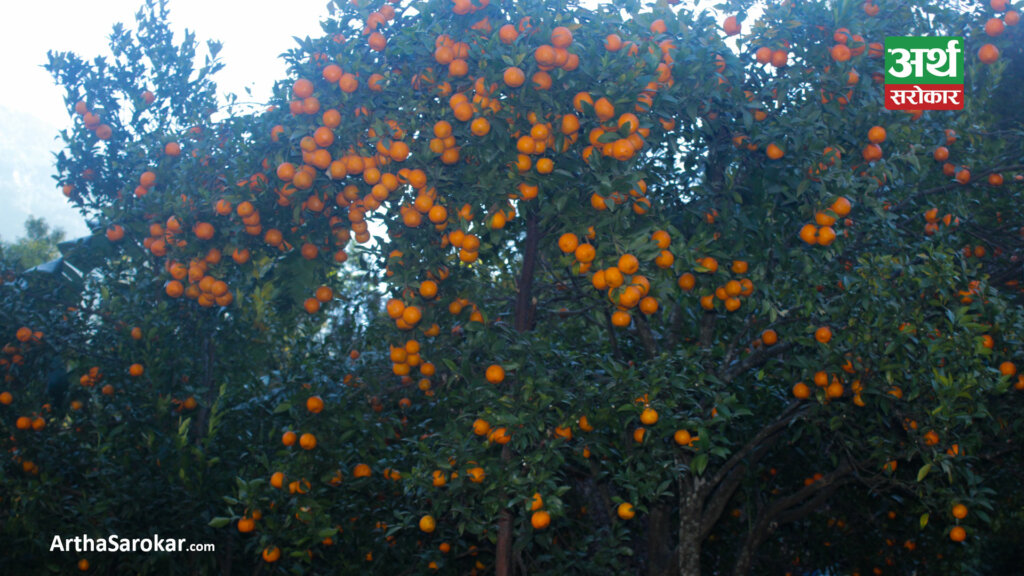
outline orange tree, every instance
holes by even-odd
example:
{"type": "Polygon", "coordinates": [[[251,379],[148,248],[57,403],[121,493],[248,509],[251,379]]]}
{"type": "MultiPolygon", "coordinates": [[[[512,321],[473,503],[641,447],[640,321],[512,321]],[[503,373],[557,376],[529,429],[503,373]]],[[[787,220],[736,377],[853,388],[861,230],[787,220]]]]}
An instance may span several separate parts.
{"type": "MultiPolygon", "coordinates": [[[[88,292],[107,316],[81,318],[81,347],[61,350],[105,414],[59,414],[64,440],[52,442],[51,458],[86,442],[73,434],[92,425],[109,452],[128,433],[159,439],[178,460],[177,476],[139,467],[166,465],[154,456],[104,462],[110,492],[79,511],[80,522],[94,522],[122,497],[144,502],[120,530],[151,527],[144,519],[172,499],[189,504],[170,520],[219,545],[217,557],[189,557],[199,564],[304,572],[416,571],[538,573],[572,570],[696,574],[703,570],[747,573],[761,565],[860,572],[904,565],[957,573],[997,502],[984,473],[1018,431],[1007,417],[1018,405],[1020,347],[1021,141],[994,95],[1012,94],[1018,15],[1005,1],[965,8],[844,1],[777,4],[755,10],[749,1],[725,2],[718,17],[661,2],[585,7],[541,0],[511,2],[432,1],[411,3],[357,2],[335,7],[320,39],[305,39],[287,57],[294,76],[278,85],[270,109],[213,119],[215,58],[193,70],[194,40],[173,44],[162,5],[143,10],[137,34],[115,29],[111,63],[55,54],[49,66],[67,89],[76,124],[56,165],[64,192],[94,219],[101,262],[88,292]],[[885,36],[965,35],[967,107],[962,112],[887,112],[881,103],[885,36]],[[126,378],[146,378],[152,388],[115,383],[113,403],[89,386],[99,356],[126,378]],[[921,533],[900,557],[873,554],[891,531],[911,542],[910,529],[921,533]],[[119,323],[153,325],[147,349],[118,336],[119,323]],[[360,276],[341,279],[337,271],[352,253],[360,276]],[[168,489],[145,494],[121,488],[142,481],[168,489]],[[820,523],[854,544],[837,548],[820,523]]],[[[8,484],[22,506],[39,506],[37,497],[90,479],[44,465],[37,435],[11,434],[22,472],[8,484]]],[[[26,529],[30,559],[48,538],[38,524],[26,529]]],[[[17,396],[21,412],[38,410],[39,400],[23,382],[17,396]]],[[[15,515],[18,520],[58,513],[50,503],[15,515]]],[[[167,559],[146,556],[135,567],[150,570],[167,559]]]]}

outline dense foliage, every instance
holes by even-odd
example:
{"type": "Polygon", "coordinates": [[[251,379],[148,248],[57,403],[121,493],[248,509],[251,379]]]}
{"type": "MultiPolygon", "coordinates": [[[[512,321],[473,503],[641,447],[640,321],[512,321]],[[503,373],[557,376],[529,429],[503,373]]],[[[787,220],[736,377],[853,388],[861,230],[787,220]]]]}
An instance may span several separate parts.
{"type": "Polygon", "coordinates": [[[1020,81],[1018,14],[1002,0],[968,6],[934,2],[723,2],[716,14],[639,0],[586,6],[549,0],[391,2],[361,0],[332,6],[323,37],[303,40],[287,56],[292,72],[265,110],[217,109],[215,43],[198,69],[195,38],[173,39],[163,3],[144,6],[135,31],[115,26],[106,60],[53,53],[49,64],[75,118],[55,167],[62,192],[94,222],[94,236],[62,245],[62,260],[0,285],[5,397],[1,397],[3,537],[14,552],[0,559],[6,571],[79,568],[104,572],[186,572],[599,574],[798,573],[980,573],[1015,563],[1011,534],[1022,525],[1014,472],[1020,469],[1021,354],[1024,148],[1020,123],[994,97],[1020,81]],[[887,36],[963,35],[966,43],[966,108],[956,112],[890,112],[883,108],[883,42],[887,36]],[[156,533],[216,544],[216,553],[103,555],[49,553],[53,534],[143,537],[156,533]]]}

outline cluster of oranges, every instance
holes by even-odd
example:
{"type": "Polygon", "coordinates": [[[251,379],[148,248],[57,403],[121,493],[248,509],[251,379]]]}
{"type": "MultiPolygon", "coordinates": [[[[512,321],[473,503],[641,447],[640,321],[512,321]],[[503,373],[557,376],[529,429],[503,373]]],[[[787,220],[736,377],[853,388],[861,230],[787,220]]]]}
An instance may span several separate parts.
{"type": "Polygon", "coordinates": [[[839,218],[844,218],[848,227],[851,223],[847,218],[852,208],[850,201],[844,197],[838,197],[827,210],[819,211],[814,216],[814,224],[809,223],[804,225],[799,232],[800,239],[810,245],[830,246],[836,239],[837,235],[834,226],[839,218]]]}
{"type": "Polygon", "coordinates": [[[6,343],[0,352],[0,366],[8,372],[5,375],[5,381],[10,382],[14,378],[10,371],[13,368],[24,363],[24,356],[33,345],[39,343],[43,337],[42,331],[34,331],[30,328],[26,326],[21,326],[15,333],[15,339],[16,343],[6,343]]]}
{"type": "Polygon", "coordinates": [[[92,131],[99,140],[109,140],[112,136],[113,132],[111,126],[102,122],[100,114],[90,109],[86,102],[78,101],[74,108],[75,112],[80,116],[85,127],[92,131]]]}

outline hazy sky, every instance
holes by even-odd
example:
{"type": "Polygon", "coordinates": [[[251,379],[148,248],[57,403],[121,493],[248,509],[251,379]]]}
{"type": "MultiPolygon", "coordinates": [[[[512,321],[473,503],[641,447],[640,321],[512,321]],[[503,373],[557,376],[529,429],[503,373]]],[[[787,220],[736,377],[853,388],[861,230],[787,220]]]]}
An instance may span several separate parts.
{"type": "MultiPolygon", "coordinates": [[[[48,50],[73,51],[87,59],[107,53],[107,38],[115,21],[134,28],[134,16],[144,0],[104,0],[97,2],[62,0],[6,2],[0,20],[0,79],[0,149],[57,149],[56,132],[70,123],[61,91],[42,67],[48,50]],[[13,126],[23,127],[28,123],[33,128],[27,137],[13,126]],[[10,140],[31,138],[32,142],[10,140]]],[[[221,91],[244,95],[244,88],[250,87],[256,99],[266,100],[274,80],[285,76],[285,66],[277,56],[294,46],[293,36],[320,35],[319,20],[326,16],[328,0],[291,0],[278,8],[242,0],[169,0],[171,27],[179,34],[186,29],[195,32],[200,43],[213,39],[223,42],[221,57],[226,67],[216,78],[221,91]]],[[[43,182],[27,175],[53,174],[51,154],[27,153],[11,164],[16,167],[1,174],[0,237],[9,241],[23,234],[22,221],[29,215],[42,216],[65,229],[71,238],[88,232],[78,213],[68,206],[50,178],[43,182]]]]}

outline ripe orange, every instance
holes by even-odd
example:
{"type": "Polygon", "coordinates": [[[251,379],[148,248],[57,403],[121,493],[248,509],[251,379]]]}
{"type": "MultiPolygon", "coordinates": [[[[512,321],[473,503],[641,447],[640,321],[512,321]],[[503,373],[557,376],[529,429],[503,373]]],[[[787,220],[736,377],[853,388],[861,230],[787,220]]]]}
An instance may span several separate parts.
{"type": "Polygon", "coordinates": [[[313,83],[309,80],[304,78],[299,78],[294,83],[292,89],[293,93],[296,98],[303,99],[312,96],[314,88],[313,83]]]}
{"type": "Polygon", "coordinates": [[[873,143],[866,145],[862,151],[862,158],[869,163],[882,159],[883,154],[881,147],[877,144],[873,143]]]}
{"type": "Polygon", "coordinates": [[[957,519],[963,519],[968,515],[968,510],[965,505],[961,503],[956,503],[952,508],[952,515],[957,519]]]}
{"type": "Polygon", "coordinates": [[[281,553],[280,549],[276,546],[269,546],[264,548],[262,552],[262,558],[265,562],[270,563],[276,562],[280,559],[281,553]]]}
{"type": "Polygon", "coordinates": [[[612,314],[611,319],[613,326],[623,328],[628,327],[631,323],[631,317],[628,312],[622,310],[618,310],[612,314]]]}
{"type": "Polygon", "coordinates": [[[324,407],[324,403],[323,399],[319,396],[313,396],[308,398],[306,402],[306,407],[309,412],[315,414],[321,413],[324,407]]]}
{"type": "Polygon", "coordinates": [[[793,386],[792,391],[795,398],[803,400],[809,398],[811,394],[810,389],[806,384],[802,382],[798,382],[793,386]]]}
{"type": "Polygon", "coordinates": [[[505,370],[500,366],[496,364],[492,364],[487,368],[485,376],[488,382],[492,384],[499,384],[505,379],[505,370]]]}
{"type": "Polygon", "coordinates": [[[952,541],[957,542],[963,542],[966,538],[966,530],[961,526],[954,526],[950,531],[949,536],[952,541]]]}
{"type": "Polygon", "coordinates": [[[849,60],[851,56],[851,50],[845,44],[835,44],[830,50],[831,58],[837,62],[845,62],[849,60]]]}
{"type": "Polygon", "coordinates": [[[1002,375],[1007,376],[1014,376],[1017,372],[1017,367],[1013,362],[1009,361],[1003,361],[999,366],[999,370],[1002,375]]]}
{"type": "Polygon", "coordinates": [[[986,64],[991,64],[997,61],[1000,56],[1000,52],[998,48],[992,44],[985,44],[978,50],[978,57],[980,61],[986,64]]]}
{"type": "Polygon", "coordinates": [[[690,291],[694,289],[696,282],[696,277],[691,273],[687,272],[680,276],[677,282],[679,288],[685,291],[690,291]]]}
{"type": "Polygon", "coordinates": [[[832,336],[832,330],[828,327],[819,327],[814,334],[815,340],[822,344],[826,344],[831,340],[832,336]]]}
{"type": "Polygon", "coordinates": [[[238,520],[237,524],[237,528],[240,533],[249,533],[255,530],[255,520],[250,517],[243,517],[238,520]]]}
{"type": "Polygon", "coordinates": [[[658,412],[650,407],[644,409],[641,415],[640,419],[643,424],[647,426],[651,426],[657,423],[659,418],[658,412]]]}
{"type": "Polygon", "coordinates": [[[778,49],[773,51],[771,55],[771,63],[774,67],[779,68],[785,67],[788,63],[788,52],[782,49],[778,49]]]}
{"type": "Polygon", "coordinates": [[[604,122],[609,120],[615,116],[615,112],[614,105],[606,98],[602,97],[593,103],[595,113],[600,121],[604,122]]]}
{"type": "Polygon", "coordinates": [[[772,329],[768,329],[763,332],[761,336],[761,339],[765,346],[772,346],[778,342],[778,336],[776,331],[772,329]]]}
{"type": "Polygon", "coordinates": [[[738,22],[736,16],[728,16],[723,23],[723,29],[727,36],[731,36],[736,35],[740,33],[742,29],[742,25],[738,22]]]}
{"type": "Polygon", "coordinates": [[[635,515],[635,510],[633,505],[627,502],[622,502],[617,508],[617,514],[620,518],[624,520],[628,520],[632,519],[635,515]]]}
{"type": "Polygon", "coordinates": [[[596,250],[591,244],[580,244],[574,252],[576,260],[582,263],[592,262],[596,256],[596,250]]]}
{"type": "Polygon", "coordinates": [[[558,244],[559,247],[562,252],[567,254],[574,253],[579,245],[578,237],[572,233],[564,233],[559,237],[558,244]]]}
{"type": "Polygon", "coordinates": [[[429,534],[434,532],[436,528],[436,521],[433,516],[429,515],[423,515],[419,521],[419,526],[420,530],[424,532],[429,534]]]}
{"type": "Polygon", "coordinates": [[[305,311],[310,314],[315,314],[320,310],[321,304],[319,300],[314,297],[306,299],[303,304],[305,311]]]}
{"type": "Polygon", "coordinates": [[[297,434],[293,431],[286,431],[282,436],[282,441],[283,445],[288,446],[293,446],[298,439],[297,434]]]}
{"type": "Polygon", "coordinates": [[[991,37],[996,37],[1002,34],[1005,29],[1004,24],[999,18],[990,18],[986,23],[984,29],[986,34],[991,37]]]}
{"type": "Polygon", "coordinates": [[[548,527],[551,521],[550,515],[547,511],[541,510],[536,510],[531,516],[531,524],[535,530],[542,530],[548,527]]]}
{"type": "Polygon", "coordinates": [[[138,363],[133,363],[129,368],[129,375],[133,377],[137,377],[141,376],[144,372],[144,367],[138,363]]]}
{"type": "Polygon", "coordinates": [[[784,151],[777,145],[773,142],[768,145],[766,149],[766,154],[770,160],[778,160],[784,156],[784,151]]]}
{"type": "Polygon", "coordinates": [[[879,144],[885,141],[886,137],[886,131],[883,127],[879,126],[874,126],[869,130],[868,134],[868,138],[871,143],[879,144]]]}
{"type": "Polygon", "coordinates": [[[624,254],[618,259],[617,268],[624,274],[630,275],[636,273],[639,267],[639,262],[635,255],[629,254],[624,254]]]}
{"type": "Polygon", "coordinates": [[[566,48],[573,42],[573,35],[570,29],[563,26],[558,26],[553,29],[550,36],[551,44],[557,48],[566,48]]]}
{"type": "Polygon", "coordinates": [[[693,440],[691,434],[687,430],[681,429],[674,432],[673,439],[678,445],[685,446],[689,445],[693,440]]]}
{"type": "Polygon", "coordinates": [[[513,66],[506,69],[503,74],[503,79],[506,85],[512,88],[517,88],[521,86],[525,83],[525,74],[522,69],[513,66]]]}
{"type": "Polygon", "coordinates": [[[471,482],[476,483],[482,483],[486,475],[484,469],[481,467],[472,467],[466,471],[469,478],[471,482]]]}

